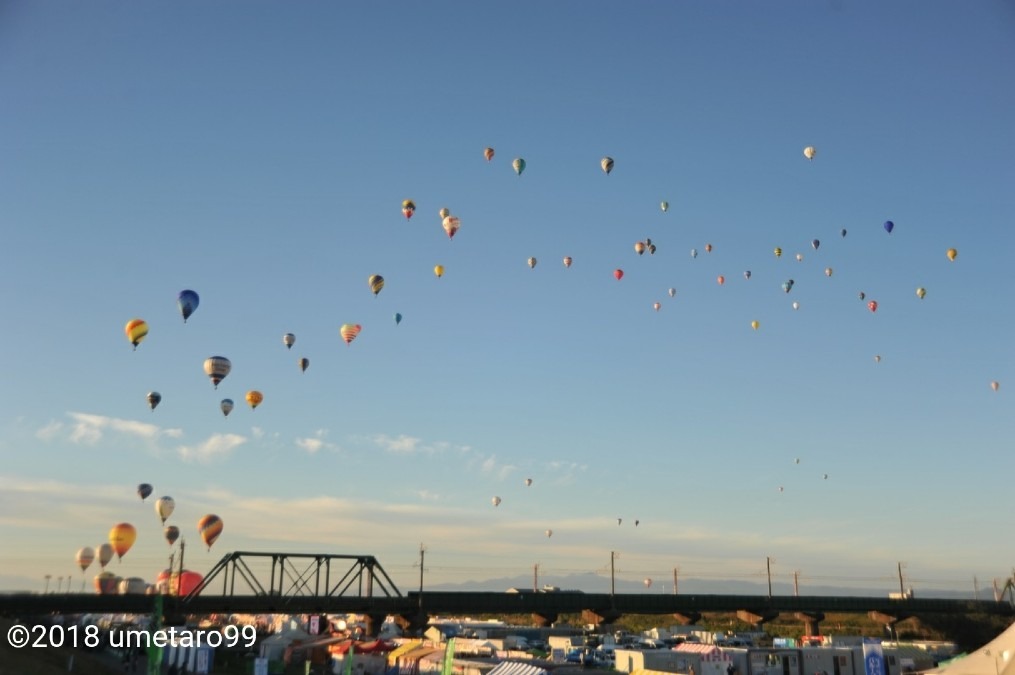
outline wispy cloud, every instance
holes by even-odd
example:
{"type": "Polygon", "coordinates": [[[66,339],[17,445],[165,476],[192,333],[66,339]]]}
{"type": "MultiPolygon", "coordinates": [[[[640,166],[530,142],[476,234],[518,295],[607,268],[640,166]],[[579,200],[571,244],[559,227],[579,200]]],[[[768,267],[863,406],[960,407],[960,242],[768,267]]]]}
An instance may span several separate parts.
{"type": "Polygon", "coordinates": [[[336,445],[327,441],[328,430],[324,429],[317,429],[311,437],[299,438],[295,440],[296,445],[310,454],[314,454],[323,449],[335,451],[339,449],[336,445]]]}
{"type": "Polygon", "coordinates": [[[433,447],[423,446],[421,439],[409,436],[403,434],[396,437],[392,437],[385,434],[378,434],[371,438],[372,442],[386,451],[396,454],[406,455],[415,454],[419,452],[433,453],[433,447]]]}
{"type": "Polygon", "coordinates": [[[184,461],[195,461],[201,463],[207,463],[217,459],[222,459],[230,455],[234,449],[247,441],[246,437],[236,434],[214,434],[202,443],[189,446],[185,445],[177,447],[177,452],[184,461]]]}
{"type": "Polygon", "coordinates": [[[179,438],[183,436],[182,430],[177,428],[165,429],[154,424],[74,411],[66,413],[73,420],[68,425],[55,420],[36,431],[35,436],[41,440],[52,441],[64,437],[74,443],[86,445],[95,445],[104,438],[106,434],[117,434],[141,439],[153,443],[162,438],[179,438]]]}

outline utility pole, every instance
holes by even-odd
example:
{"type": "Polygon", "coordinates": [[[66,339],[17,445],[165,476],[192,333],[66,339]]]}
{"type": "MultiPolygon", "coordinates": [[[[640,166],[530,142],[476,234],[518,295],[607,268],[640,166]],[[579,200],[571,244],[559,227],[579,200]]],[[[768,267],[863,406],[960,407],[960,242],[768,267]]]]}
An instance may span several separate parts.
{"type": "Polygon", "coordinates": [[[768,598],[771,599],[772,597],[771,566],[771,558],[766,556],[766,560],[768,583],[768,598]]]}
{"type": "Polygon", "coordinates": [[[420,570],[419,586],[418,607],[421,616],[423,612],[423,596],[424,572],[425,546],[421,542],[419,551],[420,555],[420,560],[419,564],[420,570]]]}
{"type": "Polygon", "coordinates": [[[799,596],[799,585],[798,581],[799,577],[799,569],[794,572],[794,596],[799,596]]]}
{"type": "Polygon", "coordinates": [[[678,595],[678,573],[679,567],[673,567],[673,583],[674,595],[678,595]]]}
{"type": "Polygon", "coordinates": [[[979,601],[978,580],[975,574],[973,578],[974,588],[974,601],[979,601]]]}
{"type": "Polygon", "coordinates": [[[611,592],[610,590],[611,600],[612,600],[615,594],[615,567],[614,563],[616,555],[615,551],[611,551],[610,571],[611,573],[611,592]]]}
{"type": "Polygon", "coordinates": [[[538,591],[538,575],[539,563],[535,563],[533,567],[533,590],[534,592],[538,591]]]}
{"type": "MultiPolygon", "coordinates": [[[[181,595],[184,566],[184,560],[185,542],[182,538],[180,541],[179,558],[179,565],[176,582],[176,594],[177,596],[181,595]]],[[[169,579],[172,586],[172,572],[169,579]]]]}
{"type": "Polygon", "coordinates": [[[900,598],[905,599],[906,597],[904,586],[902,570],[902,562],[898,562],[898,573],[900,593],[900,598]]]}

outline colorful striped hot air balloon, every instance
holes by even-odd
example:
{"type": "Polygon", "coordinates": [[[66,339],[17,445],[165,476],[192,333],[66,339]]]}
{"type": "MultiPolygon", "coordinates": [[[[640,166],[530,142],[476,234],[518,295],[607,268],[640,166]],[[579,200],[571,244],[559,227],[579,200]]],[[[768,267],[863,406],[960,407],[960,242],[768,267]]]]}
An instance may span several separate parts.
{"type": "Polygon", "coordinates": [[[411,199],[407,199],[402,202],[402,212],[406,219],[411,219],[417,206],[411,199]]]}
{"type": "Polygon", "coordinates": [[[453,239],[460,227],[460,220],[457,216],[449,215],[442,220],[442,225],[449,239],[453,239]]]}
{"type": "Polygon", "coordinates": [[[147,335],[149,330],[148,325],[145,321],[139,318],[134,318],[127,322],[125,326],[125,333],[127,338],[133,346],[135,350],[140,343],[147,335]]]}
{"type": "Polygon", "coordinates": [[[226,357],[218,356],[212,356],[205,360],[204,365],[204,370],[211,380],[216,389],[218,385],[231,371],[231,362],[226,357]]]}
{"type": "Polygon", "coordinates": [[[209,514],[204,516],[198,521],[197,528],[202,539],[209,550],[221,534],[223,529],[223,522],[219,516],[213,514],[209,514]]]}
{"type": "Polygon", "coordinates": [[[340,328],[340,334],[343,340],[349,345],[354,340],[361,330],[361,325],[357,324],[343,324],[340,328]]]}
{"type": "Polygon", "coordinates": [[[368,282],[369,288],[376,297],[383,288],[385,283],[384,279],[381,275],[376,274],[369,276],[368,282]]]}

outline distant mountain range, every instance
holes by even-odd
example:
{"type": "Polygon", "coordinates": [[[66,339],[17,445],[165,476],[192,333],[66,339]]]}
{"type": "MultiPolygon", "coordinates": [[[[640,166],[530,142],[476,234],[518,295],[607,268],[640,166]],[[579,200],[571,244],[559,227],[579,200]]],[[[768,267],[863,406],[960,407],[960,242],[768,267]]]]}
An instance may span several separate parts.
{"type": "MultiPolygon", "coordinates": [[[[678,591],[680,595],[703,594],[751,595],[768,596],[768,582],[732,580],[681,578],[678,582],[678,591]]],[[[424,590],[445,591],[479,591],[502,592],[512,588],[530,591],[533,587],[533,576],[519,575],[518,576],[429,585],[424,585],[424,590]]],[[[564,590],[578,590],[588,593],[609,593],[611,589],[610,577],[590,573],[561,576],[542,576],[538,578],[538,586],[552,586],[564,590]]],[[[807,596],[862,597],[886,597],[891,593],[898,593],[898,586],[870,587],[863,588],[822,585],[800,584],[799,594],[807,596]]],[[[643,582],[617,579],[614,590],[618,593],[648,593],[673,594],[673,579],[657,579],[647,588],[643,582]]],[[[966,591],[933,589],[925,591],[915,587],[914,596],[920,598],[965,599],[994,600],[993,590],[989,588],[981,589],[976,599],[971,589],[966,591]]],[[[782,582],[772,582],[772,594],[782,596],[795,595],[793,585],[782,582]]]]}

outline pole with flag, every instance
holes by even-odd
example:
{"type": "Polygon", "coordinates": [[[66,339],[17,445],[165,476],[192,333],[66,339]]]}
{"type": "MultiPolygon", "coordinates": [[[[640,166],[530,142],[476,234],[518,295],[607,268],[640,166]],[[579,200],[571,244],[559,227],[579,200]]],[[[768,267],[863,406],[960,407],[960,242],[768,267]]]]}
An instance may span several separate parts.
{"type": "Polygon", "coordinates": [[[453,675],[453,670],[455,646],[455,638],[450,638],[447,643],[441,675],[453,675]]]}

